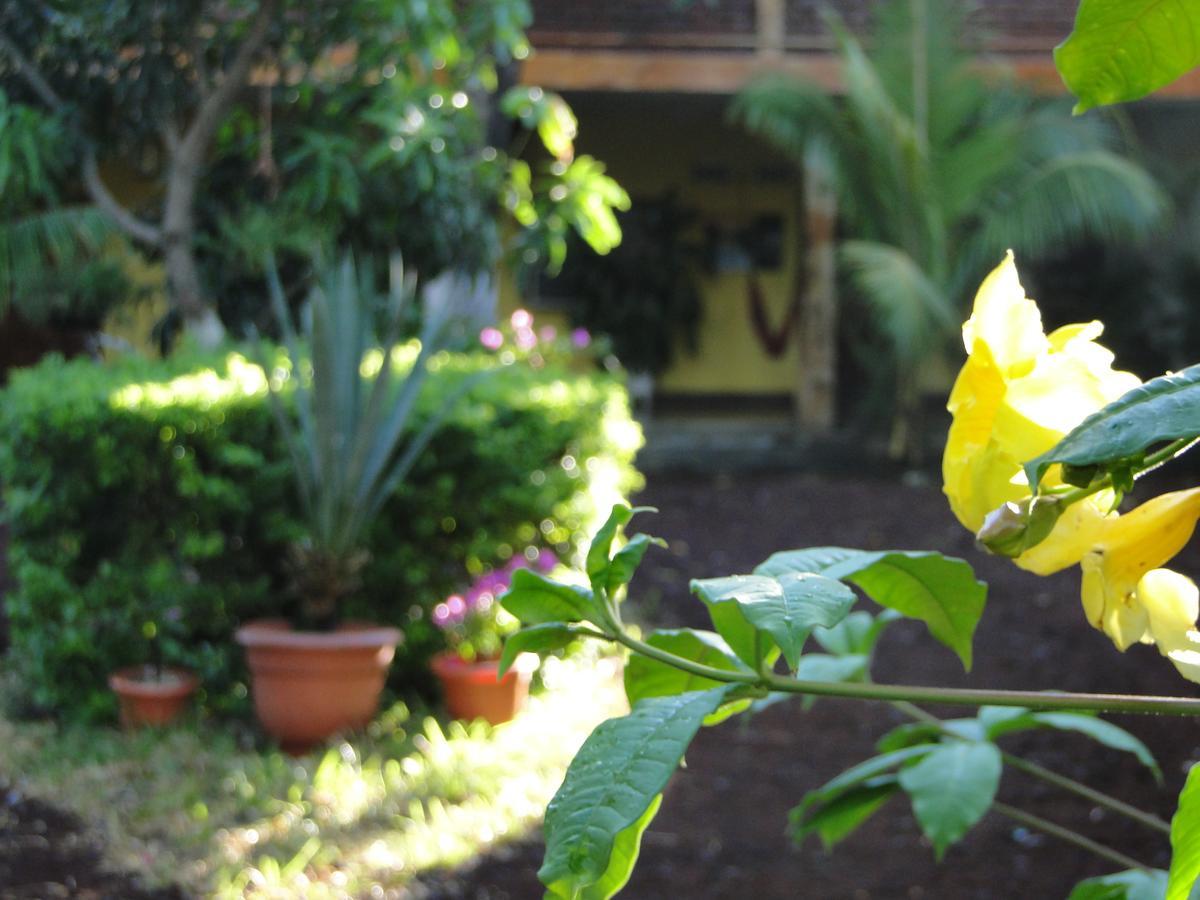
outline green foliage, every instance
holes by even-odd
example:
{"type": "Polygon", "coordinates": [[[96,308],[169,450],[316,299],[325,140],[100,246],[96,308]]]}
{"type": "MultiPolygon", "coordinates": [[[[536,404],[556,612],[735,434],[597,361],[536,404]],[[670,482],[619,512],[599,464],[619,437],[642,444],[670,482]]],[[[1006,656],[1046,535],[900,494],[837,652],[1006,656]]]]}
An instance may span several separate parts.
{"type": "Polygon", "coordinates": [[[1193,4],[1181,2],[1162,3],[1155,0],[1081,0],[1072,34],[1054,50],[1054,61],[1065,84],[1078,99],[1074,112],[1081,113],[1094,107],[1139,99],[1168,84],[1200,64],[1200,10],[1193,4]]]}
{"type": "Polygon", "coordinates": [[[573,323],[612,338],[614,353],[629,370],[661,373],[683,352],[695,351],[702,312],[702,301],[694,273],[702,262],[699,252],[685,240],[695,218],[670,195],[659,198],[639,198],[636,204],[618,217],[622,242],[604,257],[571,250],[560,274],[543,289],[548,293],[569,299],[568,313],[573,323]]]}
{"type": "Polygon", "coordinates": [[[625,717],[609,720],[599,725],[576,755],[557,794],[548,807],[545,819],[546,849],[544,863],[538,874],[552,898],[609,897],[626,879],[636,856],[625,849],[631,841],[626,829],[645,830],[647,811],[659,802],[659,796],[702,722],[724,702],[730,687],[722,686],[708,690],[644,699],[625,717]],[[600,882],[606,886],[604,891],[587,892],[600,882]],[[612,870],[617,862],[626,868],[618,874],[612,870]],[[613,853],[615,843],[625,852],[613,853]]]}
{"type": "MultiPolygon", "coordinates": [[[[237,623],[251,617],[293,613],[295,599],[287,595],[286,547],[305,532],[286,451],[274,426],[261,371],[238,356],[184,355],[156,363],[128,359],[106,366],[53,359],[15,376],[0,400],[0,473],[11,532],[12,571],[19,585],[6,598],[13,648],[8,660],[20,672],[27,705],[94,717],[110,716],[114,705],[102,682],[111,669],[146,659],[140,629],[147,610],[159,608],[164,588],[182,611],[178,644],[164,646],[165,661],[190,665],[202,675],[208,707],[219,710],[245,705],[240,656],[229,637],[237,623]]],[[[408,689],[427,683],[423,665],[442,640],[427,611],[466,580],[539,538],[567,557],[607,491],[634,486],[630,460],[640,440],[618,381],[609,375],[503,366],[472,386],[415,464],[412,476],[384,506],[365,536],[370,558],[361,572],[362,588],[343,605],[345,617],[397,624],[407,632],[394,669],[393,683],[408,689]]],[[[426,423],[466,380],[496,365],[495,358],[480,354],[437,357],[415,418],[426,423]]]]}
{"type": "Polygon", "coordinates": [[[77,204],[64,192],[69,166],[73,163],[68,125],[60,116],[46,114],[33,107],[11,102],[0,88],[0,314],[12,304],[29,320],[39,324],[51,318],[60,326],[83,323],[94,329],[112,306],[133,292],[116,263],[103,260],[103,251],[120,245],[114,228],[96,208],[77,204]]]}
{"type": "Polygon", "coordinates": [[[1157,869],[1135,869],[1084,880],[1075,886],[1067,900],[1163,900],[1167,886],[1167,873],[1157,869]]]}
{"type": "Polygon", "coordinates": [[[986,600],[986,585],[975,579],[969,563],[933,552],[865,551],[829,547],[776,553],[754,570],[759,574],[778,577],[790,573],[813,573],[848,582],[860,588],[875,602],[902,615],[925,622],[932,635],[955,652],[969,671],[972,658],[972,639],[986,600]]]}
{"type": "MultiPolygon", "coordinates": [[[[717,607],[730,607],[713,613],[713,622],[724,636],[728,632],[744,647],[747,633],[769,636],[782,652],[791,670],[795,670],[799,663],[804,644],[815,627],[834,627],[848,614],[856,599],[852,590],[839,582],[815,574],[802,572],[786,572],[777,577],[756,575],[692,581],[691,588],[712,610],[717,607]]],[[[757,667],[767,645],[759,641],[759,650],[750,662],[757,667]]]]}
{"type": "Polygon", "coordinates": [[[752,83],[734,100],[732,116],[801,166],[815,148],[829,163],[850,242],[842,246],[841,261],[870,308],[876,331],[862,335],[862,351],[870,371],[893,390],[901,419],[916,414],[918,374],[923,364],[948,350],[962,317],[957,314],[984,272],[1010,247],[1031,258],[1090,236],[1125,242],[1146,238],[1168,205],[1165,196],[1145,171],[1112,151],[1112,138],[1099,122],[1071,119],[1062,107],[1035,103],[1001,80],[985,80],[973,67],[972,49],[960,40],[965,6],[942,0],[918,5],[905,2],[879,4],[869,53],[834,16],[828,20],[839,49],[846,88],[845,104],[835,105],[814,86],[773,74],[752,83]],[[892,363],[876,349],[881,338],[892,363]]]}
{"type": "Polygon", "coordinates": [[[964,741],[936,747],[913,765],[902,769],[898,777],[899,784],[911,797],[914,814],[924,833],[934,845],[936,855],[940,859],[949,845],[958,841],[990,808],[998,787],[1002,764],[999,750],[991,744],[964,741]]]}
{"type": "Polygon", "coordinates": [[[1195,895],[1195,886],[1200,880],[1200,766],[1194,764],[1188,774],[1187,780],[1179,798],[1177,810],[1171,822],[1171,840],[1172,854],[1165,900],[1191,900],[1195,895]]]}
{"type": "Polygon", "coordinates": [[[1104,473],[1121,478],[1121,472],[1140,466],[1148,448],[1165,441],[1193,438],[1200,434],[1200,365],[1193,365],[1179,372],[1155,378],[1135,388],[1082,421],[1047,452],[1025,463],[1025,471],[1031,485],[1036,488],[1048,468],[1056,462],[1079,470],[1089,466],[1085,485],[1104,473]]]}

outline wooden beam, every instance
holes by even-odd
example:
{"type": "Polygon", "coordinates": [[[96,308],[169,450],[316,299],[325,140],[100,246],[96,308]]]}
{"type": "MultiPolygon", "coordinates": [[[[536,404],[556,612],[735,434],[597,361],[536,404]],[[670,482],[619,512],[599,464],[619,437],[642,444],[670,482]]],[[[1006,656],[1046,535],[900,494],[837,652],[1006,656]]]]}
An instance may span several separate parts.
{"type": "Polygon", "coordinates": [[[831,91],[840,85],[837,60],[829,54],[789,55],[773,60],[746,53],[655,51],[643,52],[607,51],[538,50],[523,62],[521,82],[562,91],[672,92],[729,94],[737,91],[753,76],[771,71],[780,71],[808,79],[831,91]]]}
{"type": "MultiPolygon", "coordinates": [[[[521,81],[555,90],[732,94],[754,76],[768,72],[782,72],[803,78],[834,94],[842,91],[839,63],[833,53],[790,53],[768,56],[746,52],[581,50],[543,49],[535,51],[522,65],[521,81]]],[[[999,55],[1000,65],[980,63],[981,71],[1004,69],[1015,72],[1017,78],[1042,96],[1062,96],[1066,92],[1049,53],[1026,53],[999,55]]],[[[1155,92],[1155,99],[1200,99],[1200,69],[1155,92]]]]}

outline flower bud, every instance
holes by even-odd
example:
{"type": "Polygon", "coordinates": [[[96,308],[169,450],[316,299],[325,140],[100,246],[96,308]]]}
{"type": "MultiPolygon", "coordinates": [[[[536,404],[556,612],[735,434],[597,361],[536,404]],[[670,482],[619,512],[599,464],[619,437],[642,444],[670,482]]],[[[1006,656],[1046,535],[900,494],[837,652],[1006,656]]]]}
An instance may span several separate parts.
{"type": "Polygon", "coordinates": [[[1051,496],[1027,497],[1019,502],[1008,502],[988,514],[976,537],[977,545],[986,551],[998,555],[1015,558],[1036,545],[1049,536],[1064,508],[1060,498],[1051,496]]]}

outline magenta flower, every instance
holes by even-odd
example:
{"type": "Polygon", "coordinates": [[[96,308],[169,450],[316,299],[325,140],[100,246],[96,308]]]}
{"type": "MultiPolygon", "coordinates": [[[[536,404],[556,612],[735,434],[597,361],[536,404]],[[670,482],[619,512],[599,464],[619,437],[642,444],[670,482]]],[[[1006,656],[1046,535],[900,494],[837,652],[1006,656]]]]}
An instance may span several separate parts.
{"type": "Polygon", "coordinates": [[[481,330],[479,338],[482,345],[489,350],[498,350],[503,344],[504,339],[502,334],[497,328],[488,326],[481,330]]]}
{"type": "Polygon", "coordinates": [[[571,339],[573,344],[576,348],[583,349],[589,346],[591,342],[591,336],[587,329],[583,328],[577,328],[572,331],[571,339]]]}

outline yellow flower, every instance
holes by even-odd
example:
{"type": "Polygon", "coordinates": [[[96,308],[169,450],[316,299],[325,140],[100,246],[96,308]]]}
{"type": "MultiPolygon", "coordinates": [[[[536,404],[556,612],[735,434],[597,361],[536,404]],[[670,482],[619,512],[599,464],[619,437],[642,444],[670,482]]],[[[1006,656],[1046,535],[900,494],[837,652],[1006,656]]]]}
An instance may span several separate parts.
{"type": "MultiPolygon", "coordinates": [[[[1020,501],[1031,493],[1020,466],[1050,448],[1083,419],[1141,382],[1132,374],[1112,370],[1113,354],[1094,340],[1103,331],[1100,322],[1065,326],[1046,336],[1037,304],[1025,297],[1011,252],[984,281],[976,296],[972,315],[962,328],[968,357],[949,398],[948,407],[953,416],[943,461],[944,490],[960,523],[977,533],[988,513],[1008,502],[1020,501]]],[[[1077,563],[1097,535],[1112,504],[1111,492],[1102,492],[1071,506],[1044,541],[1019,556],[1016,563],[1042,575],[1077,563]]],[[[1051,472],[1047,484],[1054,485],[1057,473],[1051,472]]]]}
{"type": "MultiPolygon", "coordinates": [[[[1024,296],[1011,252],[979,288],[972,315],[962,329],[968,357],[947,403],[953,417],[943,462],[944,490],[959,521],[977,534],[987,517],[995,538],[1019,553],[1024,527],[1032,520],[1029,488],[1021,464],[1051,448],[1082,419],[1141,383],[1133,374],[1112,370],[1113,354],[1094,341],[1103,332],[1100,322],[1065,326],[1046,336],[1036,304],[1024,296]]],[[[1155,644],[1184,677],[1200,683],[1200,631],[1196,631],[1200,592],[1189,578],[1162,567],[1190,541],[1200,515],[1200,487],[1159,496],[1121,516],[1112,511],[1112,491],[1099,492],[1067,507],[1044,540],[1015,557],[1017,565],[1043,575],[1080,563],[1082,570],[1082,602],[1089,623],[1106,633],[1121,651],[1138,642],[1155,644]]],[[[1057,467],[1052,467],[1044,482],[1051,487],[1062,482],[1057,467]]]]}

